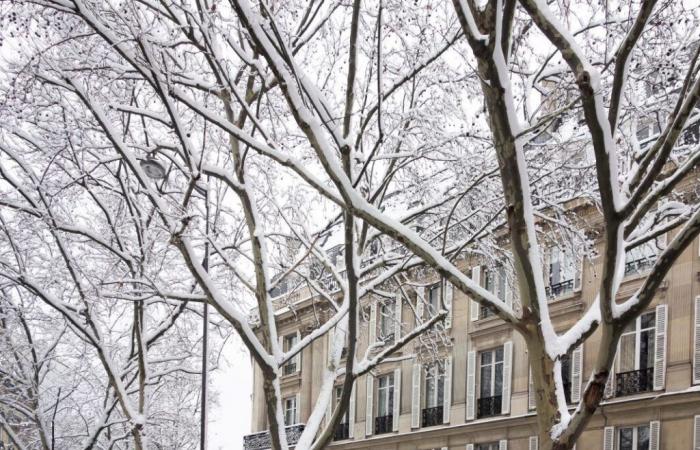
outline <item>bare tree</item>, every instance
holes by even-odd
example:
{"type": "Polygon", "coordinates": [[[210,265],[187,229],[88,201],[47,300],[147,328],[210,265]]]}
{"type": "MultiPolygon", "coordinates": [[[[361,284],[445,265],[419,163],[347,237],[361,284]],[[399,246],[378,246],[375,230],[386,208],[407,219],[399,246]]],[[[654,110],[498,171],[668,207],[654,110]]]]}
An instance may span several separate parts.
{"type": "Polygon", "coordinates": [[[684,36],[694,27],[682,5],[644,1],[639,5],[587,2],[550,4],[534,0],[455,1],[453,6],[421,0],[410,10],[401,1],[301,2],[126,1],[114,4],[84,0],[36,0],[9,8],[13,48],[22,43],[2,110],[2,205],[9,219],[31,218],[60,253],[60,279],[74,287],[66,301],[53,298],[50,273],[57,268],[23,256],[35,251],[35,239],[21,239],[22,227],[3,226],[9,240],[1,274],[17,288],[48,304],[95,350],[108,376],[109,398],[120,406],[121,427],[139,447],[149,427],[146,387],[153,378],[144,326],[159,337],[178,324],[191,303],[205,301],[238,333],[261,370],[273,449],[286,449],[280,382],[283,366],[314,341],[334,330],[333,350],[318,397],[297,448],[324,448],[347,408],[354,381],[447,316],[448,308],[404,331],[399,339],[361,355],[357,350],[362,303],[380,298],[385,290],[418,283],[420,267],[426,267],[500,317],[525,338],[536,386],[540,446],[570,450],[600,403],[621,331],[649,304],[671,264],[700,232],[700,213],[695,196],[674,192],[691,176],[700,154],[696,143],[678,145],[698,100],[697,51],[684,36]],[[540,244],[552,242],[585,258],[592,247],[584,225],[567,210],[567,201],[584,196],[602,210],[605,248],[597,299],[574,326],[559,335],[550,321],[540,244]],[[105,298],[134,304],[134,351],[123,361],[137,392],[130,392],[103,350],[92,309],[104,308],[105,298]],[[274,295],[286,284],[312,294],[327,312],[316,328],[289,349],[280,346],[274,295]],[[596,364],[577,409],[569,414],[561,381],[561,358],[597,330],[603,334],[596,364]],[[678,229],[637,293],[620,304],[615,301],[624,270],[625,254],[671,229],[678,229]],[[518,302],[510,306],[463,274],[456,261],[467,256],[506,266],[518,302]],[[656,108],[663,117],[659,131],[640,145],[636,129],[648,121],[640,87],[660,85],[656,108]],[[666,80],[653,80],[649,62],[666,52],[674,57],[666,80]],[[323,420],[337,377],[343,380],[342,396],[329,421],[323,420]],[[348,342],[348,357],[341,367],[343,340],[348,342]]]}

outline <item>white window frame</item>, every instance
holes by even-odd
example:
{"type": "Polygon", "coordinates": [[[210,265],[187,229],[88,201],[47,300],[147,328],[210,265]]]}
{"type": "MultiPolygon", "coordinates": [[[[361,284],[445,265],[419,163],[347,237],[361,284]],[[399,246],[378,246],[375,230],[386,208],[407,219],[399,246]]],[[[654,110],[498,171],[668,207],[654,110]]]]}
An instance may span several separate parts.
{"type": "Polygon", "coordinates": [[[437,362],[426,367],[424,383],[425,391],[425,403],[424,408],[432,408],[442,406],[444,407],[445,393],[445,370],[444,363],[437,362]],[[429,389],[428,381],[433,380],[433,389],[429,389]],[[442,384],[442,398],[441,400],[439,394],[440,390],[440,384],[442,384]]]}
{"type": "MultiPolygon", "coordinates": [[[[654,354],[647,358],[650,364],[647,368],[654,367],[655,352],[656,327],[656,310],[651,310],[640,314],[635,320],[635,326],[633,331],[624,332],[620,336],[620,346],[622,346],[622,337],[634,334],[635,338],[635,354],[634,369],[630,370],[640,370],[641,358],[641,337],[643,332],[653,330],[654,334],[654,338],[650,346],[651,350],[654,354]],[[651,321],[653,326],[641,329],[641,318],[648,314],[653,314],[655,318],[651,321]]],[[[618,371],[620,373],[629,371],[628,369],[622,370],[621,366],[622,350],[619,350],[617,357],[618,371]]]]}
{"type": "Polygon", "coordinates": [[[649,424],[644,424],[640,425],[630,426],[624,427],[620,427],[616,429],[616,433],[615,446],[617,449],[621,449],[621,435],[623,430],[627,430],[631,429],[633,431],[632,440],[632,450],[638,450],[639,442],[639,429],[642,427],[646,427],[648,431],[649,448],[651,449],[651,429],[649,424]]]}
{"type": "Polygon", "coordinates": [[[395,336],[396,332],[396,328],[394,322],[396,314],[396,301],[393,299],[387,299],[380,303],[379,312],[379,324],[378,335],[383,342],[392,342],[396,340],[397,336],[395,336]]]}
{"type": "MultiPolygon", "coordinates": [[[[283,376],[290,375],[300,372],[300,354],[302,353],[297,353],[293,358],[289,359],[283,367],[283,376]],[[294,366],[294,371],[288,370],[288,367],[291,367],[294,366]]],[[[299,342],[299,337],[298,333],[294,333],[290,334],[284,335],[282,339],[283,343],[283,351],[287,352],[295,345],[299,342]]]]}
{"type": "Polygon", "coordinates": [[[478,365],[479,381],[478,389],[479,395],[477,398],[483,398],[481,394],[484,381],[482,378],[482,369],[485,365],[482,362],[482,355],[486,353],[492,353],[492,362],[488,364],[492,367],[491,374],[491,378],[489,381],[489,390],[492,394],[488,397],[503,396],[505,365],[505,352],[503,346],[498,347],[487,350],[480,351],[478,355],[479,357],[478,365]],[[495,391],[496,367],[499,363],[501,367],[502,380],[501,387],[502,391],[497,395],[495,391]],[[496,351],[501,348],[502,354],[502,358],[500,362],[496,362],[496,351]]]}
{"type": "Polygon", "coordinates": [[[285,426],[290,426],[296,424],[298,421],[298,409],[299,405],[297,403],[297,395],[293,396],[287,397],[284,400],[284,412],[285,426]],[[292,413],[291,423],[287,423],[288,421],[288,416],[291,411],[292,413]],[[290,404],[292,406],[290,409],[290,404]]]}
{"type": "Polygon", "coordinates": [[[377,378],[377,398],[376,402],[377,404],[376,417],[393,416],[393,409],[394,411],[393,403],[394,391],[395,387],[394,372],[388,373],[377,378]],[[382,396],[387,410],[383,414],[379,407],[382,405],[382,396]],[[382,380],[386,380],[386,385],[382,387],[382,380]]]}

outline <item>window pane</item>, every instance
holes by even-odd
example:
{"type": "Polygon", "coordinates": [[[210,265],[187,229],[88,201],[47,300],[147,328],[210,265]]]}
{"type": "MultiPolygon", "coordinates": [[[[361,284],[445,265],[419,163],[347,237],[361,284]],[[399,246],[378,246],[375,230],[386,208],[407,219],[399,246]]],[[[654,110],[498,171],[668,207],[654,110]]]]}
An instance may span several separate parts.
{"type": "Polygon", "coordinates": [[[649,426],[638,426],[637,429],[638,436],[637,439],[638,441],[637,450],[649,450],[649,426]]]}
{"type": "Polygon", "coordinates": [[[619,441],[618,450],[633,450],[633,428],[623,428],[619,430],[619,441]]]}
{"type": "Polygon", "coordinates": [[[488,351],[489,352],[482,352],[481,355],[481,365],[486,365],[491,363],[492,361],[492,352],[488,351]]]}
{"type": "Polygon", "coordinates": [[[655,312],[648,312],[650,313],[643,314],[640,319],[641,323],[641,329],[650,328],[655,328],[655,312]]]}
{"type": "Polygon", "coordinates": [[[640,365],[639,369],[643,369],[650,368],[654,366],[654,350],[655,330],[651,330],[643,331],[640,337],[640,365]]]}
{"type": "Polygon", "coordinates": [[[495,350],[495,361],[498,362],[502,362],[503,360],[503,347],[500,347],[495,350]]]}
{"type": "Polygon", "coordinates": [[[495,365],[495,380],[494,391],[493,396],[502,396],[503,378],[503,365],[504,364],[500,363],[495,365]]]}
{"type": "Polygon", "coordinates": [[[491,372],[492,366],[486,365],[487,366],[482,366],[481,370],[480,387],[480,397],[483,398],[492,396],[491,385],[491,372]]]}
{"type": "Polygon", "coordinates": [[[624,372],[636,370],[635,363],[636,348],[635,343],[635,334],[628,334],[622,336],[620,340],[619,367],[619,372],[624,372]]]}

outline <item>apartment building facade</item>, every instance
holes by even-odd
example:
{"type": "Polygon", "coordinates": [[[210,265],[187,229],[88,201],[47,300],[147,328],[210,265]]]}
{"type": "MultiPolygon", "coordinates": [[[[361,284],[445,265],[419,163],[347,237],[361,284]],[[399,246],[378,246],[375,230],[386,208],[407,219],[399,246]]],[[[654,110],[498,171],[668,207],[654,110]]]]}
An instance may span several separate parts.
{"type": "MultiPolygon", "coordinates": [[[[535,406],[525,341],[487,308],[483,308],[428,271],[422,281],[397,293],[394,299],[372,300],[367,306],[357,354],[362,355],[370,342],[389,342],[413,327],[417,315],[424,318],[435,312],[441,295],[450,309],[442,330],[436,331],[428,347],[417,342],[402,349],[395,357],[356,381],[348,413],[336,430],[331,449],[422,450],[533,450],[538,449],[535,406]]],[[[667,275],[651,306],[623,333],[604,401],[576,445],[578,450],[700,450],[700,242],[695,242],[683,253],[667,275]]],[[[598,259],[581,262],[554,247],[548,251],[544,265],[552,319],[558,331],[569,328],[594,301],[601,271],[598,259]]],[[[328,364],[328,339],[318,339],[285,368],[282,384],[288,439],[293,446],[317,398],[323,367],[328,364]]],[[[567,400],[572,408],[580,399],[595,359],[600,337],[597,332],[561,362],[567,400]]],[[[285,349],[292,345],[320,320],[313,300],[295,293],[276,314],[285,349]]],[[[629,253],[619,300],[629,297],[638,287],[653,264],[665,237],[629,253]]],[[[505,302],[517,303],[502,268],[481,266],[478,261],[462,261],[462,270],[505,302]]],[[[261,450],[269,447],[260,372],[254,368],[252,434],[244,438],[245,450],[261,450]]]]}

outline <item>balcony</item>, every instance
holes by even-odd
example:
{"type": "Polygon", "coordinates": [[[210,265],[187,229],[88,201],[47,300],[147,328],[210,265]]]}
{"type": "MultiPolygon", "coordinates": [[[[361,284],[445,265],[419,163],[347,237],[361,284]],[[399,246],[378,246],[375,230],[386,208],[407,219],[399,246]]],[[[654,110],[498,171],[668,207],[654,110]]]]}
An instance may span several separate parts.
{"type": "Polygon", "coordinates": [[[491,397],[478,398],[477,402],[477,418],[492,417],[501,414],[502,402],[502,396],[495,396],[491,397]]]}
{"type": "Polygon", "coordinates": [[[627,276],[644,272],[652,268],[656,261],[656,256],[650,256],[631,261],[625,263],[625,271],[624,275],[627,276]]]}
{"type": "Polygon", "coordinates": [[[338,441],[342,440],[349,439],[349,423],[339,423],[336,427],[334,431],[334,435],[333,439],[334,441],[338,441]]]}
{"type": "Polygon", "coordinates": [[[549,285],[546,289],[547,296],[551,299],[559,297],[564,294],[573,291],[574,285],[574,280],[572,279],[549,285]]]}
{"type": "MultiPolygon", "coordinates": [[[[247,435],[243,437],[243,446],[244,450],[267,450],[271,448],[271,439],[269,431],[264,431],[258,433],[247,435]]],[[[295,424],[297,425],[286,426],[286,432],[287,442],[290,447],[294,447],[297,443],[306,426],[303,424],[295,424]]]]}
{"type": "Polygon", "coordinates": [[[443,405],[434,407],[422,409],[422,427],[429,427],[441,424],[443,423],[443,405]]]}
{"type": "Polygon", "coordinates": [[[375,417],[375,434],[381,434],[391,432],[393,428],[393,415],[387,415],[385,416],[375,417]]]}
{"type": "Polygon", "coordinates": [[[632,371],[624,372],[616,374],[615,383],[615,396],[622,396],[651,391],[653,390],[653,385],[654,367],[632,371]]]}

